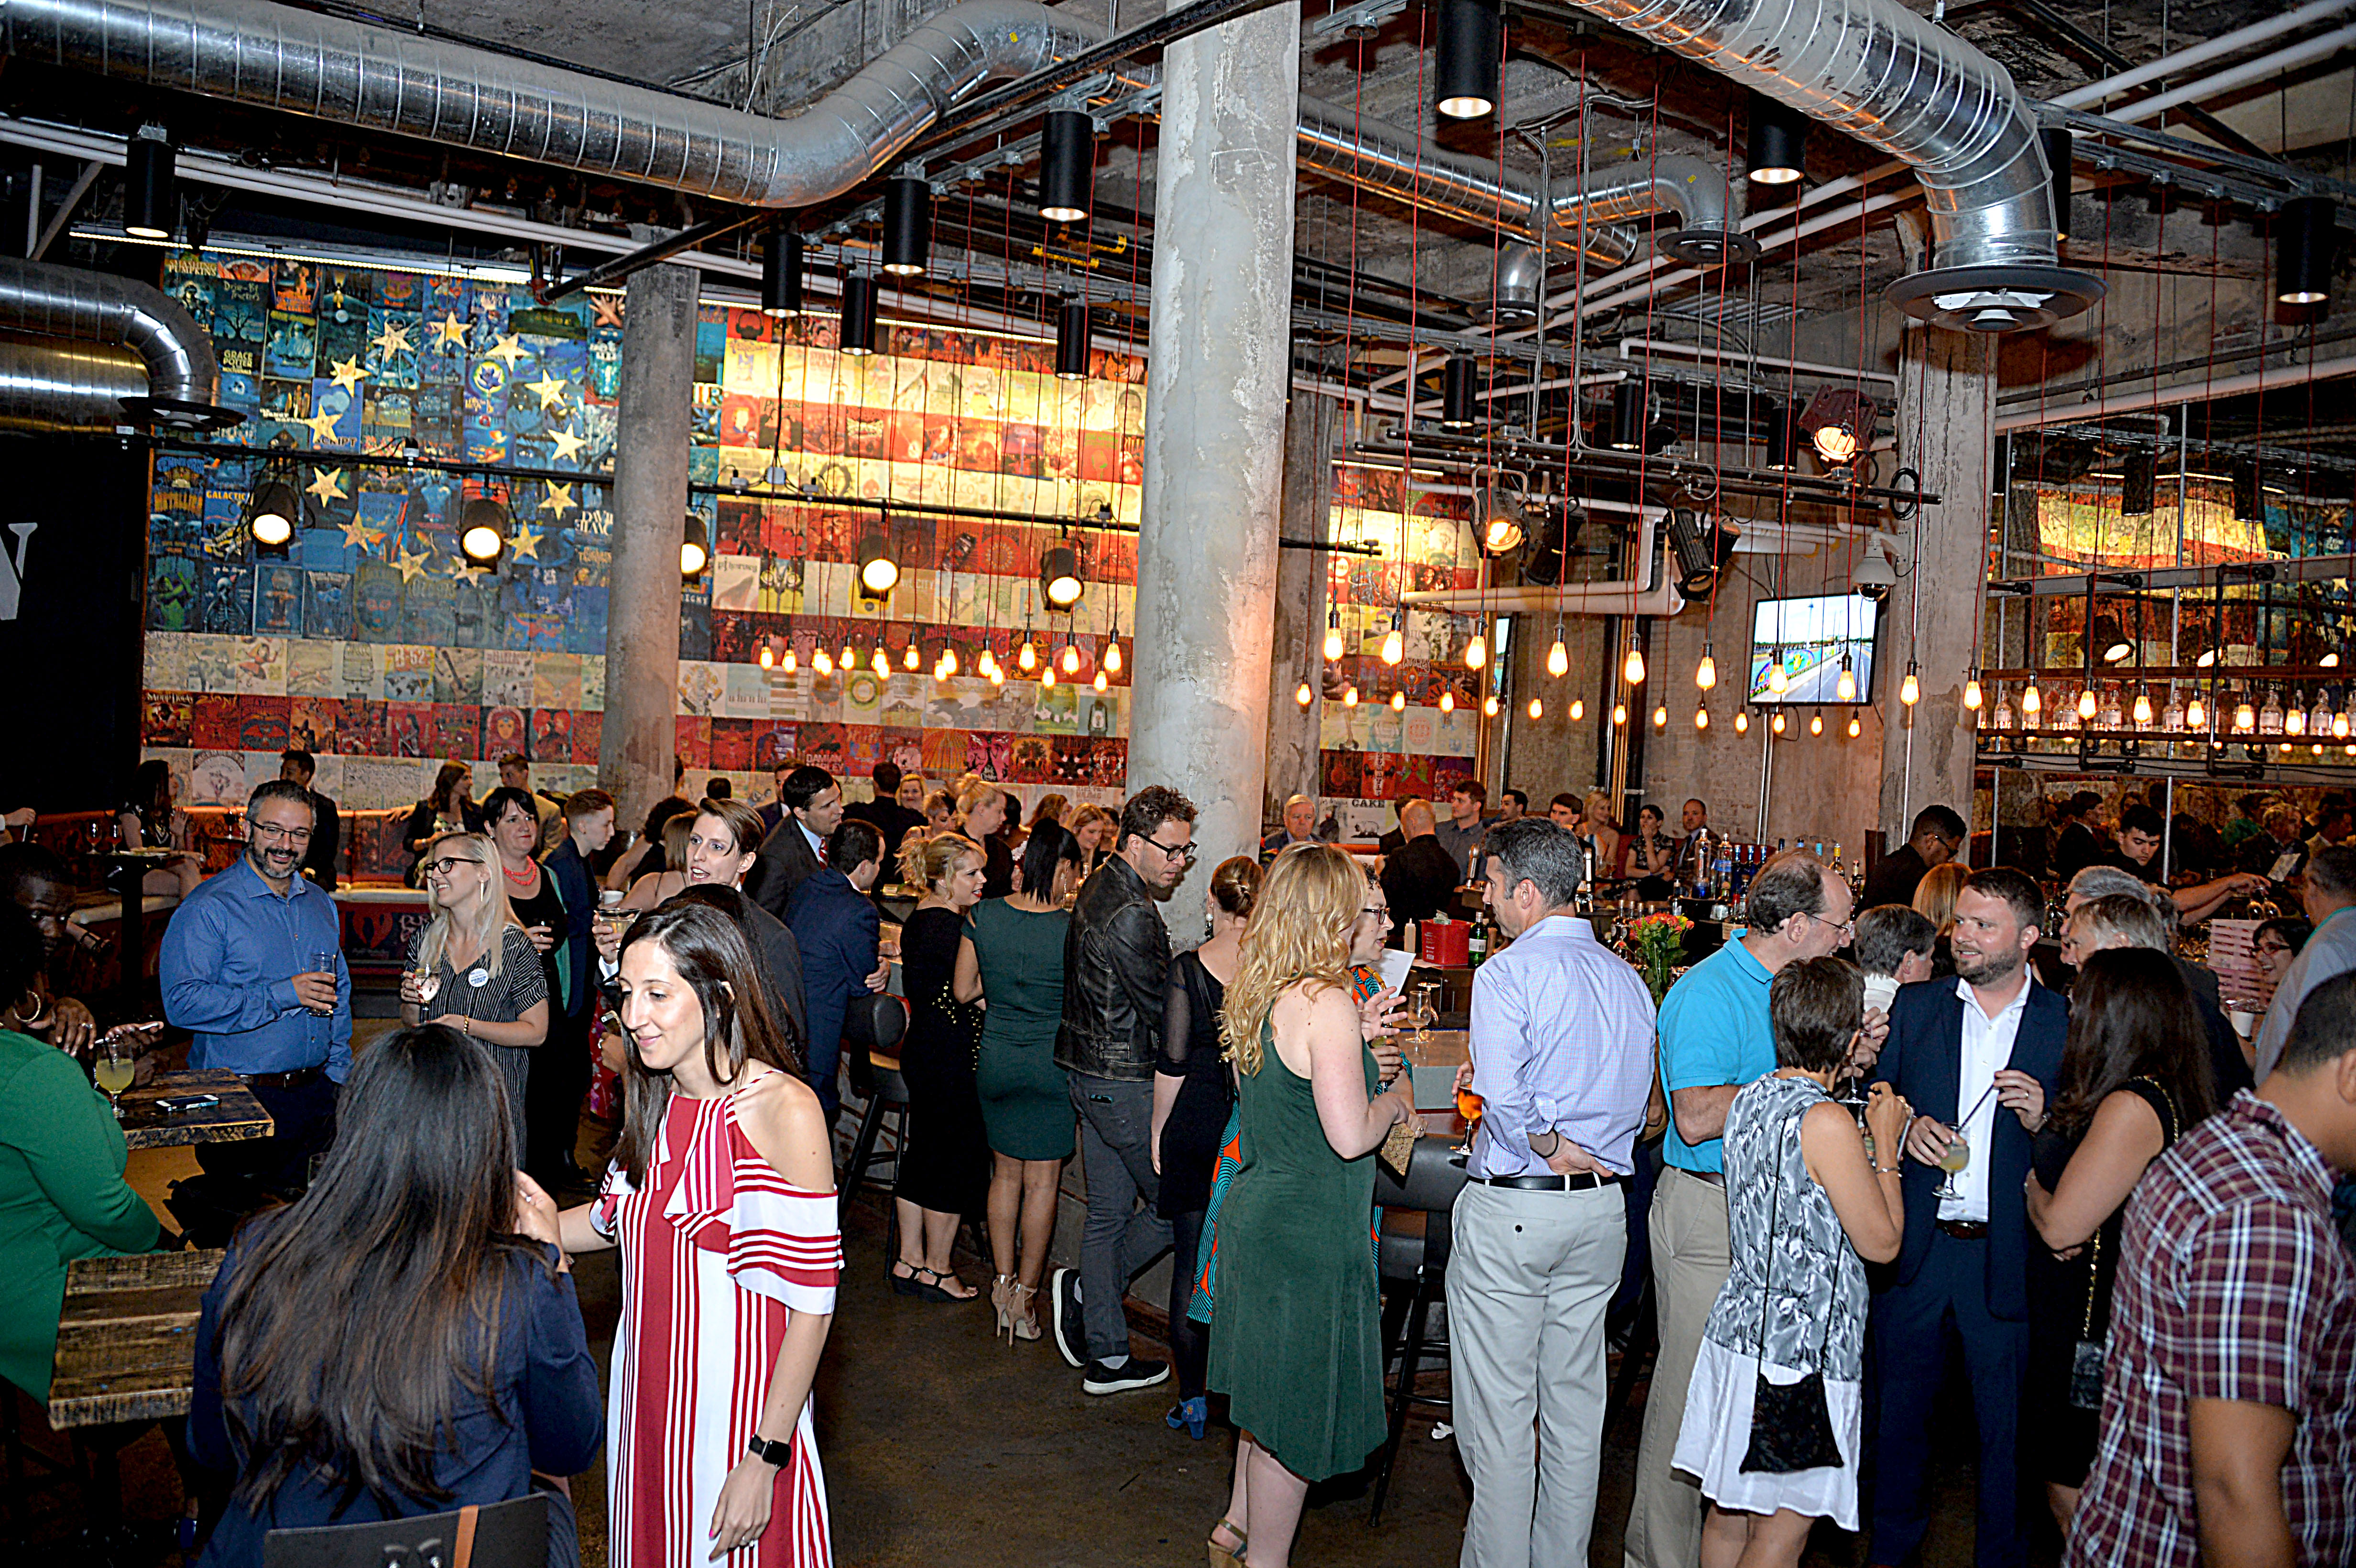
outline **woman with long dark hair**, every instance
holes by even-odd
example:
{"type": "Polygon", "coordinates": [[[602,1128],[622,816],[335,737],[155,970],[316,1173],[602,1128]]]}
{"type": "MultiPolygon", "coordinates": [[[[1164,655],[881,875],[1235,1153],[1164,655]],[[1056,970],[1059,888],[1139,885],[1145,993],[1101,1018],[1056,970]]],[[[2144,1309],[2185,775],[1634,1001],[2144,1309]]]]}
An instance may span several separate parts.
{"type": "Polygon", "coordinates": [[[830,1321],[841,1257],[830,1151],[824,1115],[772,1015],[744,932],[725,915],[700,904],[675,901],[636,920],[621,944],[619,978],[627,1056],[625,1125],[600,1199],[562,1216],[562,1238],[573,1251],[620,1246],[623,1299],[610,1375],[608,1493],[611,1568],[672,1568],[721,1557],[746,1568],[821,1568],[830,1561],[826,1500],[810,1412],[811,1388],[830,1321]]]}
{"type": "Polygon", "coordinates": [[[2106,1334],[2126,1200],[2144,1171],[2179,1136],[2215,1110],[2207,1037],[2190,990],[2169,954],[2144,948],[2110,948],[2088,955],[2071,993],[2069,1029],[2056,1100],[2034,1142],[2026,1211],[2045,1245],[2029,1247],[2027,1277],[2029,1336],[2028,1391],[2021,1424],[2026,1460],[2042,1474],[2051,1507],[2065,1536],[2096,1446],[2101,1374],[2101,1346],[2106,1334]]]}
{"type": "Polygon", "coordinates": [[[482,814],[471,797],[471,770],[464,763],[453,760],[441,765],[430,794],[412,807],[403,827],[403,843],[415,858],[408,880],[412,887],[422,885],[422,862],[428,845],[448,833],[478,831],[482,825],[482,814]]]}
{"type": "MultiPolygon", "coordinates": [[[[199,1561],[206,1565],[261,1564],[267,1531],[413,1516],[524,1498],[534,1489],[533,1473],[567,1477],[587,1468],[602,1438],[598,1386],[552,1203],[516,1168],[519,1148],[499,1072],[482,1046],[438,1025],[399,1029],[360,1055],[345,1091],[340,1135],[303,1200],[257,1219],[241,1232],[202,1305],[187,1441],[199,1464],[237,1477],[230,1502],[199,1561]]],[[[551,1494],[550,1563],[578,1563],[571,1504],[561,1492],[551,1494]]]]}
{"type": "Polygon", "coordinates": [[[119,812],[117,827],[123,848],[166,848],[175,852],[160,867],[144,873],[143,892],[184,897],[203,879],[202,858],[192,851],[187,815],[177,805],[178,783],[163,759],[153,759],[141,763],[134,773],[131,796],[119,812]]]}

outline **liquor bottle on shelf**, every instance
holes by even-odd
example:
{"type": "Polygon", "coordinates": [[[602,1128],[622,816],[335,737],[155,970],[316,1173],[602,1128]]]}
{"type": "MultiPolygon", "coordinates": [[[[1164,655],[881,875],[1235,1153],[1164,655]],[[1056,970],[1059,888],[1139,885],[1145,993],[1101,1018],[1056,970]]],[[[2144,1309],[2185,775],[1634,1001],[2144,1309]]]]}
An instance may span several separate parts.
{"type": "Polygon", "coordinates": [[[1469,966],[1476,968],[1482,965],[1489,955],[1491,942],[1489,920],[1484,911],[1474,921],[1467,940],[1467,959],[1469,966]]]}

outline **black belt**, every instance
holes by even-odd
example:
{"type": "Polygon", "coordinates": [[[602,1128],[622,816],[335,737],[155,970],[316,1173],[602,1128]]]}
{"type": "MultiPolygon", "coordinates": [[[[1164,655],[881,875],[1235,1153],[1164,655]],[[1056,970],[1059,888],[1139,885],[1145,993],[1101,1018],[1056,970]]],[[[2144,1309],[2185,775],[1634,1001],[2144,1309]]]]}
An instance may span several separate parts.
{"type": "Polygon", "coordinates": [[[325,1070],[323,1066],[316,1065],[286,1072],[247,1074],[237,1074],[247,1086],[277,1090],[291,1090],[304,1087],[317,1080],[325,1070]]]}
{"type": "Polygon", "coordinates": [[[1956,1239],[1970,1241],[1985,1240],[1990,1232],[1987,1221],[1974,1221],[1955,1220],[1941,1220],[1936,1222],[1938,1230],[1956,1239]]]}
{"type": "Polygon", "coordinates": [[[1523,1175],[1488,1178],[1470,1176],[1469,1180],[1495,1188],[1526,1190],[1572,1191],[1588,1190],[1620,1182],[1625,1179],[1615,1173],[1580,1172],[1566,1176],[1558,1174],[1523,1175]]]}

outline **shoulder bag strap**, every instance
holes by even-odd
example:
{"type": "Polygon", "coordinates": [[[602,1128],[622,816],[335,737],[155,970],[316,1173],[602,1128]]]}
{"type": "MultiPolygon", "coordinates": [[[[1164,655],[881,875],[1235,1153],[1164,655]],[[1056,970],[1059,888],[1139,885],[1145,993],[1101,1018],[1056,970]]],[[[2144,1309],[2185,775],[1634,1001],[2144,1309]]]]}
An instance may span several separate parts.
{"type": "Polygon", "coordinates": [[[479,1509],[477,1505],[465,1505],[458,1511],[458,1522],[455,1529],[451,1563],[453,1568],[469,1568],[479,1509]]]}

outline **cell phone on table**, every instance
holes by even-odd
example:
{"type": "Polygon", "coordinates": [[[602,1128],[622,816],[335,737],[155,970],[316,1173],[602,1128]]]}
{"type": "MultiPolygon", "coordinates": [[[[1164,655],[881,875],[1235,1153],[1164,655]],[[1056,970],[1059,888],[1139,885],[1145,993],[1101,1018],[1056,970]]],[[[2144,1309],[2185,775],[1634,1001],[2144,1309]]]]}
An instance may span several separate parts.
{"type": "Polygon", "coordinates": [[[220,1104],[219,1096],[209,1093],[179,1095],[159,1096],[154,1103],[158,1110],[167,1115],[177,1114],[216,1106],[220,1104]]]}

